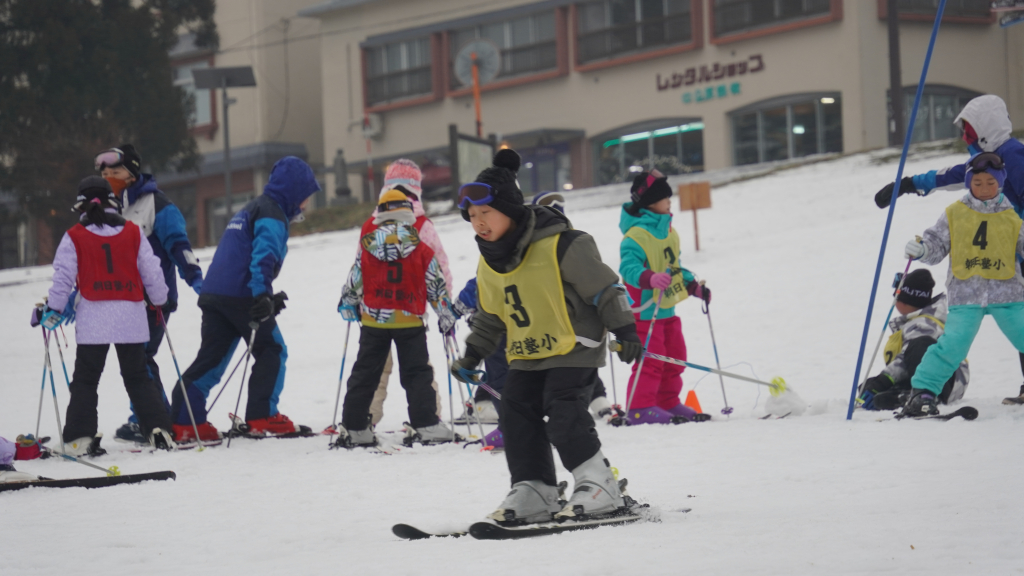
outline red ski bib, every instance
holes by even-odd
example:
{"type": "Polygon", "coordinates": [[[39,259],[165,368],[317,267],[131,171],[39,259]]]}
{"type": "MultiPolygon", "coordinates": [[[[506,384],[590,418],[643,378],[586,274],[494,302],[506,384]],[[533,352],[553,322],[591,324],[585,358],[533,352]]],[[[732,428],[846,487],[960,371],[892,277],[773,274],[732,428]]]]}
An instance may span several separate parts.
{"type": "MultiPolygon", "coordinates": [[[[426,272],[434,255],[433,250],[421,241],[410,255],[404,258],[388,262],[381,261],[364,248],[361,249],[361,264],[363,280],[363,300],[367,307],[375,309],[400,310],[413,315],[420,316],[426,312],[427,301],[426,272]]],[[[361,237],[373,234],[378,227],[368,220],[363,227],[361,237]]]]}
{"type": "Polygon", "coordinates": [[[122,300],[138,302],[144,299],[142,282],[137,263],[141,236],[138,225],[127,221],[122,231],[113,236],[99,236],[89,231],[80,223],[69,230],[68,234],[75,246],[78,262],[78,288],[85,299],[95,301],[122,300]]]}

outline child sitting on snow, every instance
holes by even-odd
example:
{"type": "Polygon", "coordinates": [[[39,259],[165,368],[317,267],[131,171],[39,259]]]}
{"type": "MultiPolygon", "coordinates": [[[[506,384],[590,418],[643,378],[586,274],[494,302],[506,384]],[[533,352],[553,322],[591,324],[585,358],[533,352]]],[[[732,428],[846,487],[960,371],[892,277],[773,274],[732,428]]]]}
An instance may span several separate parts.
{"type": "MultiPolygon", "coordinates": [[[[948,307],[945,294],[931,297],[935,283],[928,269],[918,269],[907,275],[898,294],[895,306],[900,315],[889,323],[892,334],[886,344],[883,352],[886,366],[881,373],[866,380],[862,385],[858,396],[864,410],[894,410],[905,404],[911,389],[911,379],[920,364],[925,353],[943,334],[948,312],[948,307]]],[[[963,360],[955,373],[945,384],[938,398],[941,403],[955,402],[963,396],[969,380],[968,362],[963,360]]]]}
{"type": "MultiPolygon", "coordinates": [[[[619,271],[633,301],[638,333],[645,339],[653,321],[654,325],[648,351],[686,361],[687,355],[680,320],[674,313],[674,306],[692,294],[706,303],[710,303],[711,293],[709,288],[698,283],[692,273],[679,265],[680,244],[678,236],[672,225],[671,202],[672,192],[666,177],[656,171],[637,174],[631,188],[632,202],[623,203],[619,226],[625,236],[621,242],[619,271]]],[[[683,367],[655,360],[644,362],[640,377],[635,377],[639,364],[634,365],[626,398],[633,398],[626,407],[627,417],[632,424],[679,423],[685,420],[704,419],[680,400],[683,367]]]]}
{"type": "Polygon", "coordinates": [[[40,478],[32,474],[17,471],[11,463],[16,460],[27,460],[41,457],[41,447],[31,436],[27,437],[19,436],[17,444],[0,436],[0,483],[7,482],[20,482],[37,480],[40,478]]]}
{"type": "Polygon", "coordinates": [[[970,192],[947,208],[936,224],[924,232],[922,241],[910,240],[905,249],[906,257],[928,264],[938,264],[949,254],[949,273],[948,278],[949,312],[944,332],[935,345],[928,348],[911,381],[912,389],[903,414],[910,416],[938,414],[938,398],[944,386],[966,357],[985,315],[992,315],[999,327],[1019,352],[1024,352],[1024,287],[1017,255],[1024,255],[1024,231],[1021,218],[1016,214],[1011,203],[1001,192],[1006,176],[1002,158],[995,153],[985,152],[970,159],[965,181],[970,192]]]}

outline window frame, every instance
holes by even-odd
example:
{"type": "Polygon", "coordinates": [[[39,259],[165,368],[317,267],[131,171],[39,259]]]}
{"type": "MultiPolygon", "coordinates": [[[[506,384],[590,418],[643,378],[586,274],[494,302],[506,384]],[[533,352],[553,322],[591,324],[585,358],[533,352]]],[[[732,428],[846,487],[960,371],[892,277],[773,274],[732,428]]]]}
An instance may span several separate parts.
{"type": "Polygon", "coordinates": [[[791,160],[807,156],[794,156],[794,145],[792,127],[792,106],[811,102],[815,103],[817,150],[816,154],[835,154],[844,152],[829,152],[823,149],[827,146],[827,136],[824,129],[824,114],[822,98],[834,98],[840,107],[840,115],[842,112],[843,100],[841,91],[814,91],[789,94],[761,100],[730,111],[726,113],[729,122],[730,146],[733,166],[749,165],[752,163],[742,164],[737,163],[737,142],[735,138],[735,121],[737,116],[753,113],[757,115],[758,149],[758,161],[751,164],[759,164],[767,162],[791,160]],[[786,107],[787,127],[787,158],[780,160],[766,160],[766,143],[762,112],[775,108],[786,107]]]}
{"type": "MultiPolygon", "coordinates": [[[[998,17],[990,11],[988,17],[958,16],[949,16],[944,11],[942,23],[955,23],[985,25],[991,25],[997,22],[998,17]]],[[[926,22],[930,23],[934,22],[934,14],[906,13],[898,11],[898,20],[902,22],[926,22]]],[[[879,21],[887,21],[887,0],[877,0],[878,14],[879,21]]]]}
{"type": "MultiPolygon", "coordinates": [[[[212,141],[219,127],[216,89],[209,89],[210,103],[210,120],[208,123],[189,126],[189,134],[194,137],[204,137],[212,141]]],[[[170,63],[172,70],[177,70],[178,68],[199,62],[207,62],[210,68],[215,68],[215,58],[213,54],[206,54],[171,61],[170,63]]],[[[176,82],[174,86],[180,86],[176,82]]]]}
{"type": "MultiPolygon", "coordinates": [[[[430,61],[431,92],[413,95],[373,104],[369,100],[369,83],[371,79],[369,71],[369,53],[371,49],[380,48],[387,45],[375,46],[360,46],[362,77],[362,89],[363,107],[365,112],[377,113],[436,101],[443,98],[443,88],[440,84],[445,77],[439,67],[439,52],[443,45],[440,33],[431,33],[426,35],[430,52],[429,63],[430,61]]],[[[404,43],[422,39],[423,35],[411,35],[407,38],[386,44],[404,43]]]]}
{"type": "MultiPolygon", "coordinates": [[[[754,38],[783,33],[805,28],[841,21],[843,17],[843,0],[830,0],[830,13],[819,16],[813,16],[792,20],[782,23],[759,26],[743,31],[733,32],[719,36],[715,32],[715,11],[714,0],[709,0],[709,27],[710,43],[714,45],[728,44],[754,38]]],[[[886,0],[878,0],[882,3],[886,0]]]]}
{"type": "MultiPolygon", "coordinates": [[[[922,104],[924,104],[924,98],[928,98],[930,114],[928,121],[928,138],[911,143],[924,143],[944,140],[950,138],[935,138],[934,102],[932,98],[936,96],[951,96],[956,98],[963,104],[959,107],[961,111],[968,101],[984,94],[984,93],[954,85],[938,83],[932,84],[926,83],[922,92],[922,104]]],[[[886,92],[886,134],[890,133],[889,128],[893,119],[892,115],[891,92],[887,87],[886,92]]],[[[905,85],[900,89],[905,103],[908,98],[912,103],[916,93],[917,85],[905,85]]],[[[909,120],[910,108],[905,106],[903,110],[905,116],[904,121],[904,131],[909,120]]],[[[901,134],[900,139],[904,138],[906,134],[901,134]]]]}
{"type": "Polygon", "coordinates": [[[704,46],[704,33],[703,0],[690,0],[691,34],[691,40],[686,43],[631,51],[619,56],[584,63],[579,61],[580,53],[579,44],[581,33],[579,21],[579,2],[575,2],[569,6],[568,18],[571,29],[573,52],[573,70],[577,72],[586,72],[653,59],[700,49],[704,46]]]}

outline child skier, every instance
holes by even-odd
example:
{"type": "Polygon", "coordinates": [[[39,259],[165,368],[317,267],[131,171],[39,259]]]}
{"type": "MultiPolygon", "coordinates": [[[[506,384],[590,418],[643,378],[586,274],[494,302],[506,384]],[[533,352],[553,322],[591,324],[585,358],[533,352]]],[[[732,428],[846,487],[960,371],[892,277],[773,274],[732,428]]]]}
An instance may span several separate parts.
{"type": "Polygon", "coordinates": [[[28,439],[19,435],[17,444],[0,436],[0,483],[9,482],[20,482],[38,480],[38,476],[32,474],[16,471],[12,461],[40,458],[41,453],[40,445],[30,435],[28,439]]]}
{"type": "MultiPolygon", "coordinates": [[[[385,173],[381,195],[393,189],[400,191],[411,201],[415,218],[413,225],[416,229],[421,242],[432,249],[445,279],[446,289],[450,295],[454,287],[446,253],[432,221],[426,215],[420,199],[422,173],[416,162],[403,158],[399,158],[390,164],[385,173]]],[[[372,425],[376,425],[383,418],[383,406],[387,396],[387,387],[393,367],[393,355],[389,352],[380,380],[369,409],[372,417],[372,425]]],[[[437,408],[436,412],[440,418],[442,405],[436,381],[432,381],[431,385],[434,390],[437,408]]],[[[377,215],[377,208],[367,220],[372,221],[377,215]]],[[[357,257],[361,249],[357,248],[357,257]]]]}
{"type": "Polygon", "coordinates": [[[964,179],[970,193],[948,207],[935,225],[924,232],[922,241],[912,240],[905,246],[906,257],[929,264],[938,264],[949,254],[949,273],[948,278],[949,312],[944,332],[927,351],[912,378],[911,394],[904,407],[904,414],[910,416],[938,414],[937,402],[944,386],[966,357],[985,315],[992,315],[999,327],[1019,352],[1024,352],[1024,289],[1017,255],[1024,255],[1024,231],[1021,219],[1015,212],[1011,203],[1001,192],[1006,176],[1002,159],[996,153],[984,152],[971,159],[964,179]]]}
{"type": "MultiPolygon", "coordinates": [[[[123,202],[122,216],[137,225],[144,233],[160,263],[168,290],[168,300],[161,308],[162,322],[154,308],[146,308],[150,337],[146,345],[147,367],[150,376],[161,390],[166,409],[170,409],[155,357],[163,340],[166,322],[177,307],[178,295],[174,271],[176,266],[179,274],[198,295],[202,286],[202,273],[187,236],[185,219],[179,210],[158,187],[155,178],[150,174],[141,172],[141,158],[132,144],[124,144],[97,154],[94,167],[111,183],[114,192],[123,202]]],[[[115,439],[140,443],[146,442],[139,429],[138,422],[133,410],[127,422],[115,431],[115,439]]]]}
{"type": "MultiPolygon", "coordinates": [[[[198,304],[202,312],[201,344],[196,359],[182,375],[201,440],[217,440],[221,435],[207,420],[206,399],[210,391],[220,380],[240,339],[251,346],[253,362],[249,383],[245,419],[250,434],[281,435],[298,431],[296,425],[277,409],[283,387],[287,350],[275,318],[284,307],[285,293],[274,294],[272,282],[280,272],[286,253],[290,222],[300,217],[311,195],[320,189],[312,169],[299,158],[288,155],[274,164],[263,193],[250,202],[231,219],[218,246],[204,282],[198,304]]],[[[192,439],[195,435],[180,386],[175,386],[172,397],[175,436],[179,441],[192,439]]]]}
{"type": "MultiPolygon", "coordinates": [[[[619,271],[635,305],[637,331],[644,337],[654,324],[648,348],[651,352],[684,360],[688,357],[680,319],[674,313],[674,306],[692,294],[707,304],[711,298],[710,289],[696,281],[693,273],[679,265],[679,238],[672,225],[671,199],[672,192],[666,177],[656,171],[639,173],[634,179],[631,189],[631,201],[623,204],[619,227],[625,236],[621,242],[619,271]]],[[[658,361],[643,362],[642,372],[637,379],[635,364],[626,397],[633,400],[626,408],[627,418],[633,424],[657,424],[706,419],[680,401],[683,367],[658,361]]]]}
{"type": "Polygon", "coordinates": [[[461,186],[458,203],[464,219],[472,223],[481,254],[477,277],[479,304],[463,357],[452,364],[452,375],[464,382],[472,380],[471,371],[496,349],[504,336],[509,367],[502,403],[505,451],[513,489],[490,518],[500,523],[540,522],[611,513],[625,506],[626,502],[603,451],[587,407],[599,367],[604,364],[604,340],[609,328],[623,344],[619,359],[632,363],[643,353],[625,294],[614,271],[602,262],[593,238],[584,232],[573,230],[567,218],[555,209],[525,205],[515,177],[521,161],[514,151],[502,150],[494,157],[493,166],[482,171],[474,182],[461,186]],[[565,507],[560,506],[551,443],[556,447],[562,462],[575,478],[574,492],[565,507]]]}
{"type": "Polygon", "coordinates": [[[455,323],[442,270],[433,250],[419,239],[411,200],[402,191],[392,190],[380,195],[376,218],[364,224],[361,233],[361,250],[344,285],[338,311],[347,322],[361,322],[359,352],[348,381],[337,445],[342,447],[373,446],[378,442],[371,426],[370,406],[393,342],[397,349],[401,384],[406,391],[411,429],[409,438],[424,443],[440,443],[453,440],[453,433],[437,416],[435,393],[431,386],[434,371],[429,363],[424,315],[428,301],[439,316],[439,326],[443,335],[449,334],[455,323]]]}
{"type": "Polygon", "coordinates": [[[162,400],[160,390],[147,372],[145,343],[151,339],[146,317],[147,301],[158,307],[167,301],[167,289],[159,261],[137,225],[120,216],[121,204],[107,180],[91,175],[80,182],[75,207],[81,214],[80,223],[70,229],[61,240],[53,261],[54,275],[47,302],[40,315],[42,325],[51,331],[64,316],[57,310],[65,310],[76,319],[77,354],[62,439],[64,452],[75,456],[103,454],[97,434],[97,391],[111,343],[115,346],[125,387],[138,416],[140,429],[150,444],[157,448],[170,449],[175,446],[170,434],[171,420],[162,400]],[[69,301],[76,284],[80,293],[77,305],[69,301]]]}
{"type": "MultiPolygon", "coordinates": [[[[895,306],[900,315],[888,323],[892,333],[884,348],[884,358],[886,366],[881,373],[866,380],[859,391],[859,398],[865,410],[893,410],[905,405],[911,389],[911,380],[925,353],[943,333],[948,313],[948,307],[945,294],[931,297],[935,283],[928,269],[918,269],[907,275],[898,294],[895,306]]],[[[946,405],[962,398],[969,380],[968,362],[964,360],[951,378],[947,380],[938,399],[946,405]]]]}

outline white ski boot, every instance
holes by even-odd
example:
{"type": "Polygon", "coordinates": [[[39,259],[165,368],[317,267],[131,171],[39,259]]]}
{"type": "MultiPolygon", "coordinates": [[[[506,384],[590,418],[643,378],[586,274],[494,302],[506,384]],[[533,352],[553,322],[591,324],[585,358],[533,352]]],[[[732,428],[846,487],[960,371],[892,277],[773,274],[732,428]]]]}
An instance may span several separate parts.
{"type": "Polygon", "coordinates": [[[172,434],[159,428],[154,428],[151,433],[149,439],[149,443],[154,449],[171,451],[176,449],[177,447],[172,434]]]}
{"type": "Polygon", "coordinates": [[[35,481],[40,479],[38,476],[24,472],[20,472],[14,469],[13,465],[0,465],[0,483],[11,482],[18,482],[35,481]]]}
{"type": "Polygon", "coordinates": [[[1015,397],[1007,397],[1002,400],[1002,404],[1007,405],[1020,405],[1024,404],[1024,385],[1022,385],[1020,391],[1020,395],[1015,397]]]}
{"type": "Polygon", "coordinates": [[[607,460],[600,450],[591,458],[571,471],[575,482],[572,496],[562,509],[553,517],[557,521],[570,520],[613,513],[625,507],[626,502],[607,460]]]}
{"type": "Polygon", "coordinates": [[[362,430],[354,430],[350,431],[339,424],[337,428],[338,434],[338,438],[331,445],[332,448],[343,448],[350,449],[359,447],[368,448],[378,446],[379,442],[372,428],[368,427],[362,430]]]}
{"type": "Polygon", "coordinates": [[[102,439],[102,433],[98,433],[93,437],[82,437],[69,442],[63,442],[63,452],[62,445],[59,439],[55,446],[47,449],[51,452],[57,455],[64,454],[75,457],[80,457],[87,456],[94,457],[106,454],[106,450],[100,447],[100,443],[102,439]]]}
{"type": "Polygon", "coordinates": [[[558,487],[550,486],[539,480],[530,480],[515,483],[503,502],[496,511],[486,517],[502,525],[518,525],[522,524],[548,522],[552,520],[554,514],[560,510],[562,503],[558,487]]]}
{"type": "Polygon", "coordinates": [[[463,414],[458,417],[454,420],[454,424],[459,425],[464,425],[468,422],[470,424],[476,424],[477,416],[482,424],[498,424],[498,413],[491,400],[482,400],[475,402],[476,416],[475,418],[471,407],[467,405],[463,414]]]}
{"type": "Polygon", "coordinates": [[[593,399],[589,406],[589,409],[595,419],[605,419],[610,418],[613,414],[613,407],[611,403],[606,397],[602,396],[593,399]]]}
{"type": "Polygon", "coordinates": [[[416,429],[406,422],[405,427],[406,435],[402,443],[409,447],[418,442],[425,445],[445,443],[453,441],[457,442],[464,440],[460,435],[455,434],[444,422],[440,421],[433,425],[416,429]]]}

